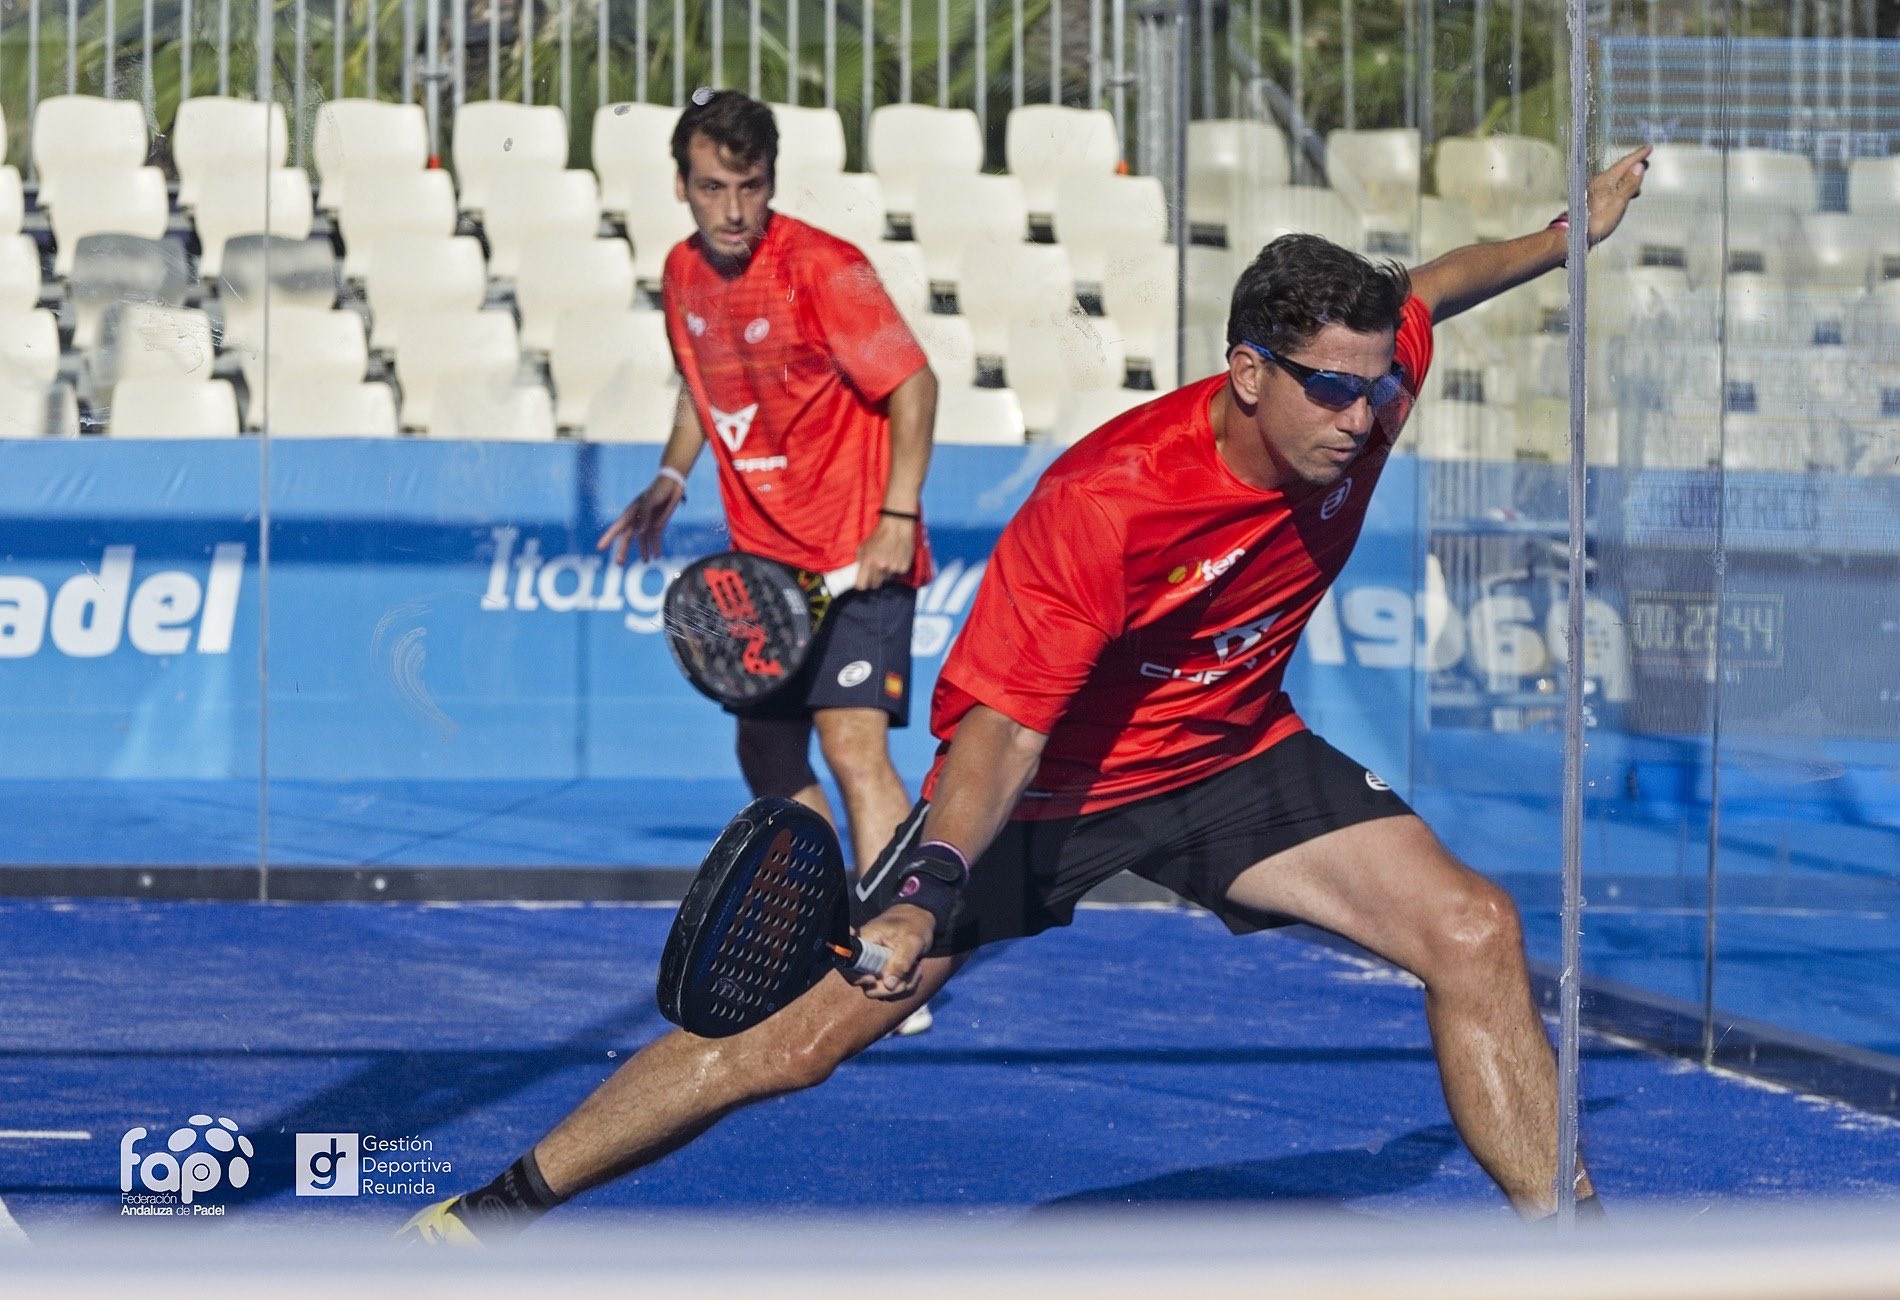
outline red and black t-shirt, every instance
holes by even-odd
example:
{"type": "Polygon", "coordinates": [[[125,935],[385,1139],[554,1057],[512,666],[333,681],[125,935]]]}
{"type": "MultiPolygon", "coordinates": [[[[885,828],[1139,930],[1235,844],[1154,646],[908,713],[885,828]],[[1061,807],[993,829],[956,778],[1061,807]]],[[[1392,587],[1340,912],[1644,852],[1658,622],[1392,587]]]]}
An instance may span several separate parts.
{"type": "MultiPolygon", "coordinates": [[[[1038,771],[1013,816],[1035,819],[1089,813],[1191,784],[1251,758],[1304,727],[1281,683],[1300,633],[1350,556],[1398,430],[1378,427],[1346,474],[1331,487],[1263,491],[1239,480],[1219,457],[1209,406],[1227,379],[1224,373],[1143,405],[1103,426],[1055,461],[1000,539],[965,627],[943,666],[933,699],[932,730],[946,744],[964,715],[979,702],[1048,737],[1038,771]]],[[[1432,359],[1431,319],[1425,303],[1414,297],[1405,307],[1395,346],[1408,389],[1417,393],[1432,359]]]]}
{"type": "MultiPolygon", "coordinates": [[[[887,397],[928,362],[864,255],[852,245],[782,214],[773,214],[747,266],[729,279],[710,261],[697,234],[675,246],[665,260],[663,306],[674,356],[716,455],[721,491],[734,548],[824,573],[848,565],[877,525],[891,466],[887,397]]],[[[920,526],[917,553],[908,581],[919,586],[931,576],[929,552],[920,526]]]]}

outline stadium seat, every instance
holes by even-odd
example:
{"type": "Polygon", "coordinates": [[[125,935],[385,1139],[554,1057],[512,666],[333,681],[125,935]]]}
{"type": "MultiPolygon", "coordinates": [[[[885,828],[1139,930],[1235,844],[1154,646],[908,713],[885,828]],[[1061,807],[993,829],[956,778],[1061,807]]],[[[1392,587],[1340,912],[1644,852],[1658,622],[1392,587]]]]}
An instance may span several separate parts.
{"type": "Polygon", "coordinates": [[[91,357],[89,395],[94,406],[115,406],[117,390],[131,380],[156,377],[203,384],[212,378],[217,359],[210,319],[205,311],[130,302],[107,311],[101,323],[99,341],[91,357]]]}
{"type": "Polygon", "coordinates": [[[56,95],[40,101],[33,110],[31,133],[33,167],[38,178],[38,204],[43,208],[55,208],[63,178],[70,173],[104,170],[119,171],[140,167],[146,163],[150,147],[143,107],[137,99],[110,100],[88,95],[56,95]]]}
{"type": "Polygon", "coordinates": [[[934,442],[947,445],[1021,445],[1025,439],[1026,429],[1021,406],[1014,392],[1006,388],[981,388],[962,385],[951,385],[939,389],[933,436],[934,442]]]}
{"type": "Polygon", "coordinates": [[[1133,248],[1160,246],[1167,240],[1168,221],[1164,188],[1158,178],[1111,175],[1075,174],[1062,177],[1056,185],[1053,227],[1055,238],[1068,252],[1077,285],[1098,287],[1102,284],[1105,260],[1133,248]]]}
{"type": "Polygon", "coordinates": [[[57,321],[52,311],[43,309],[0,310],[0,382],[14,387],[33,386],[44,388],[52,383],[60,370],[61,352],[57,321]]]}
{"type": "Polygon", "coordinates": [[[255,176],[265,170],[282,168],[287,161],[289,137],[283,105],[221,96],[196,96],[183,99],[177,108],[170,139],[172,157],[178,178],[178,204],[187,209],[195,206],[204,178],[215,171],[243,169],[255,176]]]}
{"type": "MultiPolygon", "coordinates": [[[[1699,319],[1699,310],[1704,304],[1692,291],[1686,270],[1677,267],[1661,266],[1617,268],[1607,264],[1591,275],[1586,309],[1590,328],[1594,333],[1618,334],[1639,328],[1664,329],[1680,328],[1699,319]]],[[[1696,329],[1693,334],[1700,338],[1702,330],[1696,329]]]]}
{"type": "Polygon", "coordinates": [[[1231,306],[1232,291],[1241,261],[1238,250],[1191,245],[1187,249],[1186,321],[1184,330],[1186,375],[1182,378],[1210,375],[1227,369],[1226,325],[1231,306]]]}
{"type": "Polygon", "coordinates": [[[470,390],[494,400],[502,401],[513,387],[521,361],[513,315],[502,308],[478,311],[419,311],[406,317],[396,347],[396,373],[402,388],[401,422],[404,428],[432,431],[436,399],[441,389],[470,390]]]}
{"type": "Polygon", "coordinates": [[[71,387],[63,383],[49,386],[32,383],[16,383],[0,378],[0,438],[74,437],[79,433],[76,397],[71,387]]]}
{"type": "Polygon", "coordinates": [[[866,173],[792,171],[781,164],[772,207],[777,211],[801,220],[863,249],[883,240],[885,231],[884,198],[877,176],[866,173]]]}
{"type": "Polygon", "coordinates": [[[377,240],[370,248],[365,268],[365,289],[372,316],[371,347],[378,350],[398,350],[402,345],[400,335],[404,320],[421,315],[448,313],[466,315],[479,311],[486,299],[486,275],[479,242],[471,236],[440,238],[417,235],[390,235],[377,240]]]}
{"type": "Polygon", "coordinates": [[[1115,173],[1122,155],[1113,115],[1105,109],[1082,109],[1050,104],[1024,104],[1009,111],[1005,128],[1005,156],[1008,172],[1021,182],[1031,221],[1048,224],[1056,212],[1059,184],[1065,177],[1079,175],[1108,177],[1115,173]]]}
{"type": "Polygon", "coordinates": [[[25,216],[25,201],[22,181],[17,168],[8,165],[0,167],[0,236],[18,234],[23,229],[25,216]]]}
{"type": "MultiPolygon", "coordinates": [[[[556,423],[565,429],[586,426],[594,399],[624,373],[643,383],[672,383],[677,373],[662,313],[655,310],[634,310],[623,304],[617,307],[570,310],[559,314],[554,327],[548,363],[557,399],[556,423]]],[[[670,411],[663,429],[634,441],[664,441],[672,428],[670,411]]]]}
{"type": "Polygon", "coordinates": [[[1074,279],[1066,250],[1060,245],[1002,244],[966,261],[957,285],[960,314],[969,322],[978,356],[1000,362],[1008,346],[1010,324],[1017,319],[1065,316],[1076,307],[1074,279]]]}
{"type": "Polygon", "coordinates": [[[226,344],[261,338],[262,313],[266,303],[277,309],[303,307],[327,309],[336,304],[339,292],[339,266],[328,239],[293,240],[273,235],[241,235],[227,240],[217,286],[226,344]]]}
{"type": "Polygon", "coordinates": [[[461,209],[483,215],[490,197],[499,188],[509,184],[523,171],[539,172],[567,169],[569,152],[566,119],[559,108],[550,105],[536,106],[497,100],[467,101],[455,112],[452,151],[461,209]]]}
{"type": "Polygon", "coordinates": [[[38,304],[41,292],[41,266],[38,245],[30,235],[17,234],[0,236],[0,310],[24,310],[38,304]]]}
{"type": "Polygon", "coordinates": [[[236,436],[240,430],[236,398],[232,386],[224,380],[203,381],[162,375],[147,375],[125,379],[116,386],[106,420],[106,433],[116,438],[212,438],[236,436]]]}
{"type": "Polygon", "coordinates": [[[1126,358],[1131,369],[1146,369],[1156,390],[1167,391],[1178,386],[1176,353],[1177,289],[1179,277],[1176,249],[1171,244],[1150,248],[1130,249],[1109,258],[1100,290],[1103,313],[1117,322],[1123,333],[1126,358]]]}
{"type": "Polygon", "coordinates": [[[1879,263],[1878,253],[1886,249],[1900,253],[1900,229],[1882,231],[1879,224],[1857,214],[1832,212],[1804,214],[1801,219],[1802,278],[1813,283],[1840,288],[1867,289],[1879,263]]]}
{"type": "Polygon", "coordinates": [[[1459,462],[1510,462],[1515,458],[1513,422],[1507,412],[1487,404],[1441,399],[1421,402],[1408,423],[1408,434],[1417,455],[1429,459],[1459,462]]]}
{"type": "Polygon", "coordinates": [[[1563,208],[1568,186],[1561,156],[1555,146],[1546,141],[1513,135],[1493,135],[1477,137],[1450,137],[1438,142],[1435,175],[1439,197],[1458,203],[1475,222],[1486,238],[1502,232],[1499,222],[1525,203],[1556,205],[1543,217],[1546,222],[1563,208]]]}
{"type": "Polygon", "coordinates": [[[316,207],[327,212],[338,212],[348,204],[348,174],[353,171],[386,173],[423,170],[428,164],[427,118],[422,104],[401,104],[357,98],[328,101],[317,108],[314,117],[313,155],[320,186],[316,207]]]}
{"type": "Polygon", "coordinates": [[[929,313],[933,307],[929,273],[923,252],[913,241],[879,241],[864,248],[867,257],[892,301],[907,318],[929,313]]]}
{"type": "Polygon", "coordinates": [[[1723,180],[1722,153],[1718,150],[1702,146],[1680,145],[1661,145],[1654,150],[1648,159],[1644,179],[1643,203],[1661,199],[1690,203],[1697,207],[1719,208],[1723,180]]]}
{"type": "Polygon", "coordinates": [[[641,173],[622,176],[628,187],[621,199],[626,205],[620,214],[633,254],[636,279],[641,285],[657,288],[662,278],[665,260],[673,247],[695,233],[694,221],[686,204],[677,197],[677,173],[671,161],[650,167],[641,173]]]}
{"type": "Polygon", "coordinates": [[[966,250],[974,245],[1023,243],[1027,237],[1027,209],[1020,184],[1014,177],[970,174],[939,174],[922,177],[915,184],[912,220],[915,239],[922,246],[933,283],[950,284],[957,280],[966,250]]]}
{"type": "Polygon", "coordinates": [[[313,206],[307,178],[300,168],[278,168],[267,174],[248,167],[207,172],[200,180],[194,220],[201,248],[198,266],[199,278],[209,281],[220,275],[226,242],[234,235],[273,233],[294,240],[308,239],[313,227],[313,206]]]}
{"type": "Polygon", "coordinates": [[[984,150],[978,119],[972,110],[938,108],[913,104],[886,104],[872,110],[868,153],[871,171],[880,178],[887,213],[901,229],[907,229],[916,207],[918,183],[929,177],[972,176],[982,169],[984,150]]]}
{"type": "Polygon", "coordinates": [[[1408,221],[1415,215],[1421,187],[1421,149],[1419,132],[1411,127],[1373,130],[1333,130],[1327,134],[1326,178],[1329,186],[1363,215],[1408,221]]]}
{"type": "Polygon", "coordinates": [[[550,395],[542,385],[482,380],[465,374],[457,378],[475,382],[457,382],[444,385],[435,398],[428,435],[433,438],[454,438],[490,441],[552,441],[557,436],[550,395]]]}
{"type": "Polygon", "coordinates": [[[56,244],[54,271],[60,277],[70,276],[78,241],[95,233],[133,235],[154,241],[163,237],[169,224],[169,203],[164,173],[154,166],[133,168],[62,173],[59,205],[53,210],[51,222],[56,244]]]}
{"type": "Polygon", "coordinates": [[[1478,234],[1470,213],[1460,205],[1437,197],[1425,196],[1420,201],[1415,258],[1420,262],[1432,260],[1452,250],[1478,241],[1478,234]]]}
{"type": "Polygon", "coordinates": [[[666,198],[671,199],[676,168],[670,154],[671,136],[682,111],[677,107],[640,103],[614,103],[598,108],[592,124],[592,162],[599,179],[603,211],[615,216],[623,215],[635,200],[636,188],[660,183],[663,178],[666,198]]]}
{"type": "Polygon", "coordinates": [[[558,321],[566,313],[582,310],[628,310],[634,303],[635,284],[631,254],[625,241],[615,238],[573,237],[535,241],[523,251],[516,278],[515,299],[521,316],[521,343],[525,353],[548,353],[554,345],[558,321]]]}
{"type": "Polygon", "coordinates": [[[581,431],[585,441],[600,443],[665,443],[675,423],[681,393],[677,378],[642,377],[629,370],[623,370],[595,395],[588,408],[581,431]]]}
{"type": "Polygon", "coordinates": [[[344,242],[343,273],[349,280],[363,277],[369,250],[379,239],[398,234],[424,235],[442,238],[453,235],[457,227],[456,198],[452,181],[446,172],[430,170],[409,172],[373,172],[357,177],[356,196],[338,215],[338,226],[344,242]]]}
{"type": "Polygon", "coordinates": [[[1197,236],[1224,239],[1230,226],[1238,222],[1248,206],[1248,197],[1263,187],[1286,186],[1291,180],[1291,161],[1285,137],[1276,127],[1256,121],[1227,119],[1189,122],[1187,140],[1187,217],[1197,236]]]}
{"type": "MultiPolygon", "coordinates": [[[[249,420],[254,428],[262,417],[254,399],[283,382],[317,381],[354,384],[362,381],[368,370],[368,344],[362,317],[354,311],[318,307],[274,306],[269,310],[268,335],[259,328],[246,329],[247,338],[227,341],[227,347],[238,355],[253,402],[249,420]]],[[[264,324],[259,312],[257,326],[264,324]]]]}
{"type": "Polygon", "coordinates": [[[1275,238],[1288,233],[1312,233],[1357,252],[1362,246],[1363,218],[1343,197],[1325,188],[1284,186],[1263,189],[1255,193],[1240,215],[1238,224],[1229,228],[1229,243],[1244,264],[1275,238]]]}
{"type": "Polygon", "coordinates": [[[74,330],[71,345],[76,351],[92,347],[103,315],[108,309],[130,301],[183,306],[193,279],[184,248],[179,243],[119,234],[96,234],[82,237],[73,251],[68,300],[73,308],[74,330]]]}
{"type": "Polygon", "coordinates": [[[916,341],[926,356],[940,388],[973,386],[977,378],[977,350],[970,323],[961,316],[931,314],[911,319],[909,323],[916,341]]]}
{"type": "Polygon", "coordinates": [[[268,435],[276,437],[358,437],[390,438],[399,434],[394,392],[386,383],[301,376],[273,380],[263,398],[269,414],[268,435]]]}
{"type": "Polygon", "coordinates": [[[1054,431],[1054,440],[1064,445],[1072,445],[1117,417],[1155,398],[1156,394],[1122,388],[1110,388],[1071,393],[1064,401],[1054,431]]]}
{"type": "Polygon", "coordinates": [[[1790,211],[1801,213],[1815,211],[1818,198],[1812,164],[1805,155],[1764,149],[1734,149],[1728,153],[1727,188],[1731,206],[1790,211]]]}
{"type": "Polygon", "coordinates": [[[597,181],[592,171],[574,169],[518,175],[490,196],[482,223],[489,245],[488,271],[491,276],[510,280],[516,275],[524,246],[547,239],[566,241],[597,236],[600,224],[600,205],[597,181]]]}
{"type": "Polygon", "coordinates": [[[1900,155],[1881,158],[1862,158],[1851,161],[1848,170],[1848,210],[1857,216],[1881,215],[1889,219],[1900,218],[1900,155]]]}
{"type": "Polygon", "coordinates": [[[779,174],[843,173],[847,154],[845,136],[841,116],[834,108],[806,107],[775,103],[770,105],[779,133],[779,145],[776,164],[779,174]]]}
{"type": "Polygon", "coordinates": [[[1077,312],[1056,320],[1021,320],[1012,323],[1004,374],[1021,401],[1027,428],[1037,433],[1052,431],[1059,422],[1062,404],[1071,393],[1124,386],[1125,356],[1118,326],[1110,318],[1085,316],[1077,312]]]}

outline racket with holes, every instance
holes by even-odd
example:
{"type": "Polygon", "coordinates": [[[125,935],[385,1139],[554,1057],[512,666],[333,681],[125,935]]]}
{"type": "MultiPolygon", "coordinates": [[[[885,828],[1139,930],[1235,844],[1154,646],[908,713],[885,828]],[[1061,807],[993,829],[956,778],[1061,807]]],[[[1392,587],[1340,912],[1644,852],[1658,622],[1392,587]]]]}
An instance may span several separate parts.
{"type": "Polygon", "coordinates": [[[663,604],[663,627],[674,659],[695,689],[726,706],[755,705],[789,683],[802,668],[833,599],[855,585],[857,569],[855,564],[829,574],[816,574],[743,552],[726,552],[700,558],[685,568],[668,587],[663,604]]]}
{"type": "Polygon", "coordinates": [[[754,1026],[800,996],[833,968],[880,973],[891,956],[887,949],[858,940],[850,928],[847,874],[836,833],[823,817],[790,799],[767,795],[752,802],[727,825],[704,860],[676,916],[662,954],[657,997],[661,1012],[672,1022],[701,1037],[727,1037],[754,1026]]]}

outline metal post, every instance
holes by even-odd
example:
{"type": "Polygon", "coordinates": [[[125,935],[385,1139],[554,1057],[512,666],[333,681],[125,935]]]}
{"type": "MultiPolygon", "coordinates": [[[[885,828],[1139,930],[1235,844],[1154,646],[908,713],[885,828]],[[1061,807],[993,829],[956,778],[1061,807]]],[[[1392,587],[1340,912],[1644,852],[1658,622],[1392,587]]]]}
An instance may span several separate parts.
{"type": "MultiPolygon", "coordinates": [[[[611,44],[610,37],[610,5],[604,0],[599,0],[597,7],[597,50],[596,54],[597,70],[597,106],[607,105],[610,101],[609,65],[611,44]]],[[[636,23],[644,32],[645,0],[636,0],[636,23]]]]}
{"type": "Polygon", "coordinates": [[[761,98],[761,0],[751,0],[748,27],[748,94],[755,99],[761,98]]]}
{"type": "Polygon", "coordinates": [[[683,0],[673,0],[673,35],[674,39],[673,62],[673,89],[672,104],[677,107],[683,107],[685,100],[685,70],[684,51],[686,35],[685,10],[683,0]]]}
{"type": "MultiPolygon", "coordinates": [[[[40,0],[29,0],[28,25],[28,114],[29,118],[28,137],[29,145],[32,137],[31,124],[36,114],[39,101],[40,9],[40,0]]],[[[28,154],[29,175],[37,176],[37,160],[28,154]]]]}
{"type": "Polygon", "coordinates": [[[1485,119],[1488,102],[1486,61],[1489,41],[1489,8],[1486,0],[1473,0],[1473,33],[1472,44],[1473,98],[1472,131],[1476,132],[1485,119]]]}
{"type": "Polygon", "coordinates": [[[1404,124],[1408,127],[1417,127],[1417,93],[1416,89],[1417,67],[1417,29],[1415,6],[1418,0],[1401,0],[1403,16],[1403,40],[1404,124]]]}
{"type": "Polygon", "coordinates": [[[649,73],[648,66],[649,52],[647,31],[650,18],[648,0],[636,0],[635,19],[635,100],[643,103],[647,101],[649,89],[649,73]]]}
{"type": "Polygon", "coordinates": [[[1357,129],[1356,114],[1355,23],[1353,0],[1341,0],[1343,123],[1346,130],[1357,129]]]}
{"type": "Polygon", "coordinates": [[[467,0],[454,0],[451,11],[451,29],[453,89],[453,106],[457,112],[467,101],[467,0]]]}
{"type": "MultiPolygon", "coordinates": [[[[307,60],[304,56],[308,46],[308,11],[307,0],[295,0],[294,10],[295,62],[293,89],[292,117],[290,133],[293,152],[292,166],[304,167],[304,148],[308,82],[307,60]]],[[[266,158],[269,169],[269,153],[267,148],[266,158]]]]}
{"type": "Polygon", "coordinates": [[[801,58],[800,53],[800,0],[789,0],[787,5],[786,26],[786,39],[787,61],[785,102],[795,107],[800,103],[801,58]]]}
{"type": "Polygon", "coordinates": [[[1435,139],[1436,126],[1434,85],[1435,71],[1435,16],[1432,0],[1425,0],[1420,6],[1419,32],[1421,48],[1418,80],[1419,98],[1419,126],[1422,141],[1428,144],[1435,139]]]}
{"type": "Polygon", "coordinates": [[[366,15],[366,77],[365,98],[381,99],[378,64],[380,27],[380,12],[381,0],[367,0],[366,15]]]}
{"type": "Polygon", "coordinates": [[[271,0],[258,0],[256,37],[255,46],[257,65],[255,71],[255,97],[258,102],[268,104],[273,96],[272,69],[272,56],[274,48],[274,6],[271,0]]]}
{"type": "Polygon", "coordinates": [[[1049,43],[1050,69],[1049,102],[1053,105],[1060,105],[1063,101],[1062,34],[1062,0],[1050,0],[1048,11],[1049,17],[1049,43]]]}
{"type": "MultiPolygon", "coordinates": [[[[335,0],[333,11],[333,27],[332,36],[334,65],[331,99],[347,98],[347,88],[345,84],[345,57],[347,22],[345,0],[335,0]]],[[[189,0],[185,0],[185,12],[189,14],[189,0]]]]}
{"type": "MultiPolygon", "coordinates": [[[[1199,2],[1198,8],[1201,19],[1200,55],[1202,67],[1202,117],[1210,119],[1218,116],[1216,78],[1214,68],[1214,53],[1215,47],[1213,6],[1199,2]]],[[[1192,45],[1193,27],[1190,15],[1187,29],[1182,38],[1184,45],[1192,45]]],[[[1188,93],[1184,83],[1182,92],[1184,96],[1188,93]]]]}
{"type": "Polygon", "coordinates": [[[148,121],[156,119],[155,102],[154,69],[155,58],[154,25],[155,21],[154,0],[143,0],[142,17],[142,60],[141,83],[142,104],[148,121]]]}
{"type": "Polygon", "coordinates": [[[116,77],[117,45],[116,38],[116,13],[114,0],[104,0],[103,64],[101,70],[102,94],[105,99],[117,99],[116,77]]]}
{"type": "Polygon", "coordinates": [[[949,8],[948,0],[938,0],[938,57],[939,107],[949,108],[950,65],[949,60],[950,41],[949,8]]]}
{"type": "Polygon", "coordinates": [[[988,141],[988,115],[987,108],[989,76],[988,71],[987,31],[988,9],[987,0],[975,0],[973,35],[974,45],[973,106],[979,122],[979,134],[988,141]]]}
{"type": "Polygon", "coordinates": [[[1102,0],[1089,0],[1089,94],[1088,105],[1091,110],[1099,109],[1101,105],[1103,81],[1102,53],[1103,47],[1103,9],[1102,0]]]}
{"type": "Polygon", "coordinates": [[[415,17],[415,0],[401,0],[401,44],[400,48],[401,88],[402,97],[405,102],[413,102],[415,98],[415,66],[414,51],[416,42],[415,17]]]}
{"type": "Polygon", "coordinates": [[[1306,122],[1304,93],[1304,78],[1305,56],[1303,0],[1290,0],[1289,29],[1289,42],[1291,49],[1290,92],[1296,123],[1302,125],[1306,122]]]}
{"type": "Polygon", "coordinates": [[[837,0],[825,0],[824,19],[824,107],[836,111],[837,58],[837,0]]]}
{"type": "Polygon", "coordinates": [[[522,0],[519,39],[520,48],[521,86],[522,103],[528,105],[535,104],[534,81],[534,0],[522,0]]]}
{"type": "Polygon", "coordinates": [[[1523,11],[1523,0],[1511,0],[1511,49],[1510,94],[1511,132],[1515,135],[1522,135],[1523,130],[1522,107],[1523,11]]]}
{"type": "Polygon", "coordinates": [[[710,85],[716,89],[724,87],[724,14],[725,0],[713,0],[710,7],[711,19],[711,58],[710,85]]]}
{"type": "MultiPolygon", "coordinates": [[[[499,14],[497,10],[497,0],[488,0],[486,8],[488,20],[488,57],[489,101],[500,100],[500,72],[501,52],[499,32],[499,14]]],[[[374,5],[378,0],[369,0],[374,5]]]]}
{"type": "Polygon", "coordinates": [[[1128,77],[1126,55],[1126,0],[1111,0],[1111,59],[1113,72],[1111,101],[1123,160],[1127,158],[1128,123],[1127,118],[1127,97],[1128,77]]]}
{"type": "Polygon", "coordinates": [[[912,64],[912,0],[899,0],[899,82],[898,103],[910,104],[913,71],[912,64]]]}
{"type": "Polygon", "coordinates": [[[441,155],[441,89],[444,77],[440,59],[441,0],[427,0],[424,15],[427,29],[424,39],[426,98],[426,112],[429,137],[429,157],[439,159],[441,155]]]}
{"type": "Polygon", "coordinates": [[[862,71],[861,129],[866,170],[870,168],[871,119],[875,106],[875,13],[874,0],[861,0],[862,71]]]}
{"type": "Polygon", "coordinates": [[[1012,0],[1013,27],[1012,54],[1012,87],[1013,91],[1012,108],[1022,106],[1025,98],[1025,75],[1023,45],[1025,33],[1023,0],[1012,0]]]}
{"type": "Polygon", "coordinates": [[[559,50],[559,96],[564,119],[572,121],[572,0],[559,0],[560,8],[558,28],[559,50]]]}

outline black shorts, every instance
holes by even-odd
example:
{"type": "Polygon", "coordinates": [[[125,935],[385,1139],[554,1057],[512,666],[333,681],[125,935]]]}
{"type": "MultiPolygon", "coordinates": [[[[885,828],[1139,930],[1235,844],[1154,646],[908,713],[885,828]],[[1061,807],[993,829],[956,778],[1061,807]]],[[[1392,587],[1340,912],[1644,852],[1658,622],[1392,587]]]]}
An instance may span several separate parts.
{"type": "Polygon", "coordinates": [[[892,728],[907,726],[911,683],[911,640],[916,601],[916,589],[894,580],[872,590],[846,592],[834,600],[803,668],[791,681],[758,704],[726,708],[738,717],[769,720],[803,720],[819,709],[861,707],[882,709],[890,715],[892,728]]]}
{"type": "MultiPolygon", "coordinates": [[[[1124,869],[1140,875],[1211,911],[1236,934],[1289,923],[1290,919],[1228,903],[1227,891],[1241,873],[1262,860],[1333,830],[1381,818],[1409,814],[1412,810],[1385,782],[1311,732],[1301,731],[1258,756],[1186,788],[1095,813],[1043,821],[1011,820],[972,868],[971,879],[930,955],[947,956],[1071,923],[1076,905],[1090,890],[1124,869]]],[[[855,919],[860,923],[888,907],[899,883],[890,867],[917,835],[926,806],[919,802],[857,889],[855,919]]]]}

